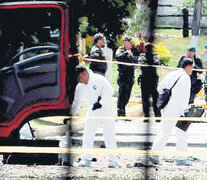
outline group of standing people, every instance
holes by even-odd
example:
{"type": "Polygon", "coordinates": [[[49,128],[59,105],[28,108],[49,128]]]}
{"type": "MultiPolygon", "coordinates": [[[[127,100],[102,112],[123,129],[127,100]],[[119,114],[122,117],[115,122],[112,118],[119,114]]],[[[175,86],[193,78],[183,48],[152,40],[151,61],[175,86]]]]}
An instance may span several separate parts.
{"type": "MultiPolygon", "coordinates": [[[[160,111],[157,106],[158,93],[157,90],[158,76],[156,70],[156,68],[152,66],[147,66],[150,65],[159,65],[159,57],[155,54],[153,54],[153,45],[149,43],[146,44],[143,49],[143,53],[140,54],[139,57],[134,56],[132,50],[133,45],[133,41],[131,38],[127,37],[124,40],[123,46],[119,47],[115,54],[115,59],[120,62],[129,63],[139,63],[143,65],[148,65],[146,66],[141,66],[141,72],[142,72],[138,79],[138,84],[142,83],[141,84],[141,94],[143,105],[144,116],[149,118],[150,114],[150,96],[152,96],[153,102],[152,104],[155,116],[159,117],[161,116],[160,111]]],[[[117,111],[118,116],[124,116],[126,115],[126,111],[125,109],[130,97],[132,89],[132,87],[135,81],[134,72],[134,66],[118,64],[118,71],[119,73],[117,83],[118,81],[119,89],[118,101],[117,105],[118,113],[117,111]]]]}
{"type": "MultiPolygon", "coordinates": [[[[133,45],[133,40],[129,37],[124,38],[123,46],[118,48],[115,54],[115,59],[120,62],[128,63],[130,64],[118,64],[118,71],[119,73],[117,81],[119,88],[119,92],[117,106],[118,116],[126,116],[126,111],[125,109],[130,97],[135,78],[134,73],[135,68],[133,64],[131,66],[130,63],[138,63],[142,64],[141,69],[141,74],[137,81],[141,83],[141,91],[144,115],[146,117],[150,117],[150,104],[149,100],[151,95],[153,100],[152,106],[156,117],[176,117],[184,116],[184,111],[188,109],[188,105],[194,102],[195,95],[199,92],[202,87],[202,83],[198,76],[199,71],[193,70],[193,68],[202,69],[203,67],[201,59],[196,56],[196,49],[192,46],[187,49],[187,54],[181,57],[178,64],[179,69],[168,74],[160,83],[157,88],[158,78],[156,68],[152,65],[160,65],[159,57],[155,54],[153,54],[153,44],[148,43],[144,46],[143,53],[140,54],[138,58],[134,56],[132,51],[133,45]],[[170,100],[165,108],[160,111],[157,105],[158,94],[162,93],[165,88],[169,89],[174,84],[177,79],[177,83],[172,90],[172,94],[170,100]]],[[[78,83],[76,87],[75,95],[73,103],[71,107],[71,115],[76,115],[84,98],[88,105],[88,112],[84,130],[82,147],[88,149],[93,148],[94,138],[98,128],[101,123],[103,124],[103,134],[106,148],[116,148],[116,143],[114,127],[115,125],[115,119],[107,119],[106,117],[115,117],[115,106],[113,100],[114,91],[109,81],[104,77],[107,69],[107,63],[103,62],[91,62],[89,69],[81,65],[78,65],[75,70],[78,83]],[[104,119],[98,118],[91,118],[92,117],[102,116],[104,119]]],[[[161,131],[156,137],[151,150],[162,150],[165,146],[169,137],[173,127],[176,125],[177,121],[166,120],[161,122],[161,131]]],[[[106,60],[102,48],[105,44],[105,38],[101,33],[94,35],[94,45],[91,50],[90,55],[92,59],[106,60]]],[[[176,130],[178,139],[177,144],[177,149],[184,152],[187,148],[187,133],[178,128],[176,130]]],[[[91,159],[91,155],[87,154],[83,154],[79,163],[79,166],[86,167],[90,167],[91,159]]],[[[118,167],[118,157],[115,155],[109,155],[109,163],[108,167],[114,168],[118,167]]],[[[182,157],[178,157],[176,163],[179,165],[189,165],[187,161],[182,157]]],[[[149,159],[155,164],[159,164],[159,156],[150,156],[149,159]]]]}

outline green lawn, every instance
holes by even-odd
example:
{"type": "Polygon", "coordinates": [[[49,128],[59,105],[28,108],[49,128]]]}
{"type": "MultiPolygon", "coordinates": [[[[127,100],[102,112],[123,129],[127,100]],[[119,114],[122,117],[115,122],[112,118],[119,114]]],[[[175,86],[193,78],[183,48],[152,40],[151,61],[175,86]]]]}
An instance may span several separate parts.
{"type": "MultiPolygon", "coordinates": [[[[162,39],[157,39],[156,41],[162,42],[170,51],[172,56],[169,66],[176,66],[178,61],[182,55],[186,53],[186,50],[189,45],[190,45],[191,40],[190,36],[189,38],[175,37],[168,37],[170,38],[162,39]]],[[[205,36],[201,36],[200,39],[199,55],[202,59],[204,56],[204,44],[206,44],[207,42],[207,37],[205,36]]]]}
{"type": "Polygon", "coordinates": [[[172,36],[182,37],[182,30],[168,29],[157,29],[156,31],[155,29],[155,33],[160,34],[164,34],[172,36]]]}

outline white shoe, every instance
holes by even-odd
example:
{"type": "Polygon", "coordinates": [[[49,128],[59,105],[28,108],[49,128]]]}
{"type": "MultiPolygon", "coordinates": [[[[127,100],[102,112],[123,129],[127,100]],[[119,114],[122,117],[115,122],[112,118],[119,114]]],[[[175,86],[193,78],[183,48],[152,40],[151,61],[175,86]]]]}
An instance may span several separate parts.
{"type": "Polygon", "coordinates": [[[111,168],[118,168],[119,166],[117,162],[109,160],[109,162],[108,167],[111,168]]]}
{"type": "Polygon", "coordinates": [[[153,164],[157,165],[160,164],[159,157],[158,155],[150,155],[149,158],[149,162],[150,160],[153,164]]]}
{"type": "Polygon", "coordinates": [[[179,166],[192,166],[192,162],[187,160],[174,160],[176,161],[176,165],[179,166]]]}
{"type": "Polygon", "coordinates": [[[84,159],[82,160],[78,163],[79,168],[80,167],[90,167],[91,163],[91,161],[86,159],[84,159]]]}

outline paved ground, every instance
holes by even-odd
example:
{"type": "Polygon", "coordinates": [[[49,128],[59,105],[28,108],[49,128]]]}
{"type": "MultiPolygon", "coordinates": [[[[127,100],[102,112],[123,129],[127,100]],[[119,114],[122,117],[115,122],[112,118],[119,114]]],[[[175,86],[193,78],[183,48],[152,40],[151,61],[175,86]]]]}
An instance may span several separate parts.
{"type": "MultiPolygon", "coordinates": [[[[116,123],[115,129],[117,141],[118,148],[142,149],[144,148],[144,142],[146,142],[146,127],[149,123],[145,123],[141,120],[123,121],[125,120],[117,120],[116,123]]],[[[194,123],[190,125],[188,132],[189,137],[188,140],[189,151],[195,151],[198,153],[194,154],[194,152],[191,156],[195,157],[204,161],[206,160],[207,154],[198,154],[201,153],[206,152],[207,146],[207,133],[206,129],[207,127],[207,123],[194,123]]],[[[82,133],[83,133],[82,129],[76,130],[79,129],[74,127],[75,130],[72,136],[73,144],[76,147],[81,147],[82,141],[82,133]]],[[[150,144],[152,143],[157,133],[159,132],[160,128],[160,123],[156,122],[153,120],[151,120],[150,127],[150,139],[149,137],[150,144]]],[[[174,129],[169,139],[166,147],[165,150],[176,150],[176,135],[174,129]]],[[[104,144],[102,127],[100,127],[95,138],[95,147],[99,147],[104,144]]],[[[167,155],[169,156],[162,156],[163,159],[169,158],[173,158],[175,156],[172,154],[167,155]]],[[[65,126],[59,126],[60,130],[56,130],[56,132],[60,132],[62,133],[61,129],[66,130],[65,126]]],[[[56,138],[62,139],[64,142],[64,136],[56,136],[56,138]]],[[[50,138],[55,138],[53,137],[47,137],[50,138]]]]}
{"type": "MultiPolygon", "coordinates": [[[[118,147],[139,147],[139,145],[146,141],[146,127],[148,123],[145,123],[141,120],[136,120],[128,121],[118,120],[117,122],[116,120],[115,130],[117,139],[118,147]]],[[[203,147],[207,148],[207,123],[194,123],[190,125],[188,132],[188,137],[189,147],[203,147]]],[[[160,128],[160,123],[156,123],[153,119],[151,124],[150,122],[150,142],[152,143],[154,139],[156,134],[159,132],[160,128]]],[[[95,138],[95,144],[99,145],[99,144],[103,142],[102,127],[99,129],[95,138]]],[[[176,140],[176,135],[174,129],[168,141],[168,142],[167,146],[175,146],[176,140]]],[[[75,133],[73,138],[75,143],[77,143],[82,140],[82,131],[80,131],[75,133]]]]}
{"type": "MultiPolygon", "coordinates": [[[[120,120],[116,120],[115,130],[116,134],[118,148],[130,148],[143,149],[143,145],[146,140],[146,127],[149,123],[144,123],[143,120],[132,120],[128,121],[120,120]]],[[[207,127],[207,123],[192,123],[188,130],[188,142],[189,150],[192,151],[205,152],[207,147],[207,133],[206,129],[207,127]]],[[[82,136],[84,124],[81,120],[76,120],[72,127],[73,133],[72,138],[74,147],[81,146],[82,142],[82,136]]],[[[54,138],[53,136],[56,135],[56,138],[60,139],[67,130],[69,126],[63,125],[53,127],[50,131],[54,134],[52,136],[47,138],[54,138]]],[[[151,120],[150,127],[150,136],[149,141],[151,145],[156,135],[160,129],[160,123],[151,120]]],[[[175,150],[176,140],[176,135],[174,129],[169,139],[165,150],[172,149],[170,150],[175,150]]],[[[95,147],[99,147],[104,144],[103,136],[102,131],[103,133],[102,127],[100,127],[95,138],[95,147]]],[[[42,137],[46,134],[49,134],[50,132],[45,131],[43,127],[40,132],[42,133],[40,137],[42,137]]],[[[197,156],[200,154],[198,153],[195,155],[192,156],[197,156]]],[[[201,158],[204,158],[203,154],[201,158]]],[[[47,118],[47,120],[49,119],[51,118],[47,118]]],[[[207,158],[207,153],[206,156],[207,158]]]]}
{"type": "MultiPolygon", "coordinates": [[[[134,165],[139,166],[143,160],[143,156],[127,155],[119,155],[119,158],[121,167],[117,169],[113,169],[107,168],[108,161],[106,155],[94,155],[98,162],[92,162],[92,168],[85,168],[61,166],[45,166],[35,165],[30,166],[24,165],[4,165],[0,162],[0,179],[6,180],[9,179],[38,179],[59,179],[87,179],[91,180],[96,179],[102,179],[106,180],[113,179],[115,180],[120,179],[126,180],[139,179],[137,180],[145,179],[145,167],[134,167],[134,165]]],[[[200,152],[207,152],[207,123],[192,123],[188,132],[189,136],[188,140],[189,146],[189,151],[193,151],[197,152],[191,155],[195,158],[192,162],[193,166],[186,167],[182,166],[176,166],[174,162],[174,154],[168,154],[168,156],[161,156],[161,164],[158,166],[152,166],[149,170],[149,179],[164,180],[179,180],[183,179],[190,180],[207,180],[207,154],[200,156],[200,152]]],[[[143,149],[143,145],[146,139],[146,129],[147,123],[145,123],[141,120],[134,120],[130,121],[116,120],[116,129],[115,129],[117,140],[118,148],[143,149]]],[[[69,126],[61,124],[57,126],[51,126],[50,128],[41,126],[36,129],[37,138],[47,137],[47,139],[60,139],[62,144],[64,144],[65,134],[69,126]]],[[[81,147],[82,131],[85,124],[81,121],[75,121],[72,128],[73,132],[73,142],[75,147],[81,147]]],[[[150,124],[150,142],[152,142],[160,128],[160,123],[153,121],[150,124]]],[[[165,149],[168,151],[175,150],[175,146],[176,140],[175,131],[173,131],[171,136],[165,149]]],[[[95,146],[99,147],[103,144],[102,127],[100,127],[95,138],[95,146]]],[[[80,154],[73,154],[73,161],[76,162],[80,158],[80,154]]],[[[51,121],[58,121],[57,116],[55,119],[47,118],[44,120],[51,121]]],[[[2,157],[0,154],[0,161],[2,157]]]]}

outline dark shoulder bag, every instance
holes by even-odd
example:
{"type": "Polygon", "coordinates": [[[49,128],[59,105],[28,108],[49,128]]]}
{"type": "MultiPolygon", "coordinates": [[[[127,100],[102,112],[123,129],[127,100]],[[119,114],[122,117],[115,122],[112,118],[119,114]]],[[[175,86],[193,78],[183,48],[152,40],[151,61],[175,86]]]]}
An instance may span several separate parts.
{"type": "Polygon", "coordinates": [[[159,95],[159,97],[157,101],[157,105],[160,110],[164,108],[168,103],[172,92],[172,88],[174,87],[181,76],[175,81],[175,82],[171,88],[170,89],[166,89],[162,90],[164,91],[164,93],[159,95]]]}

